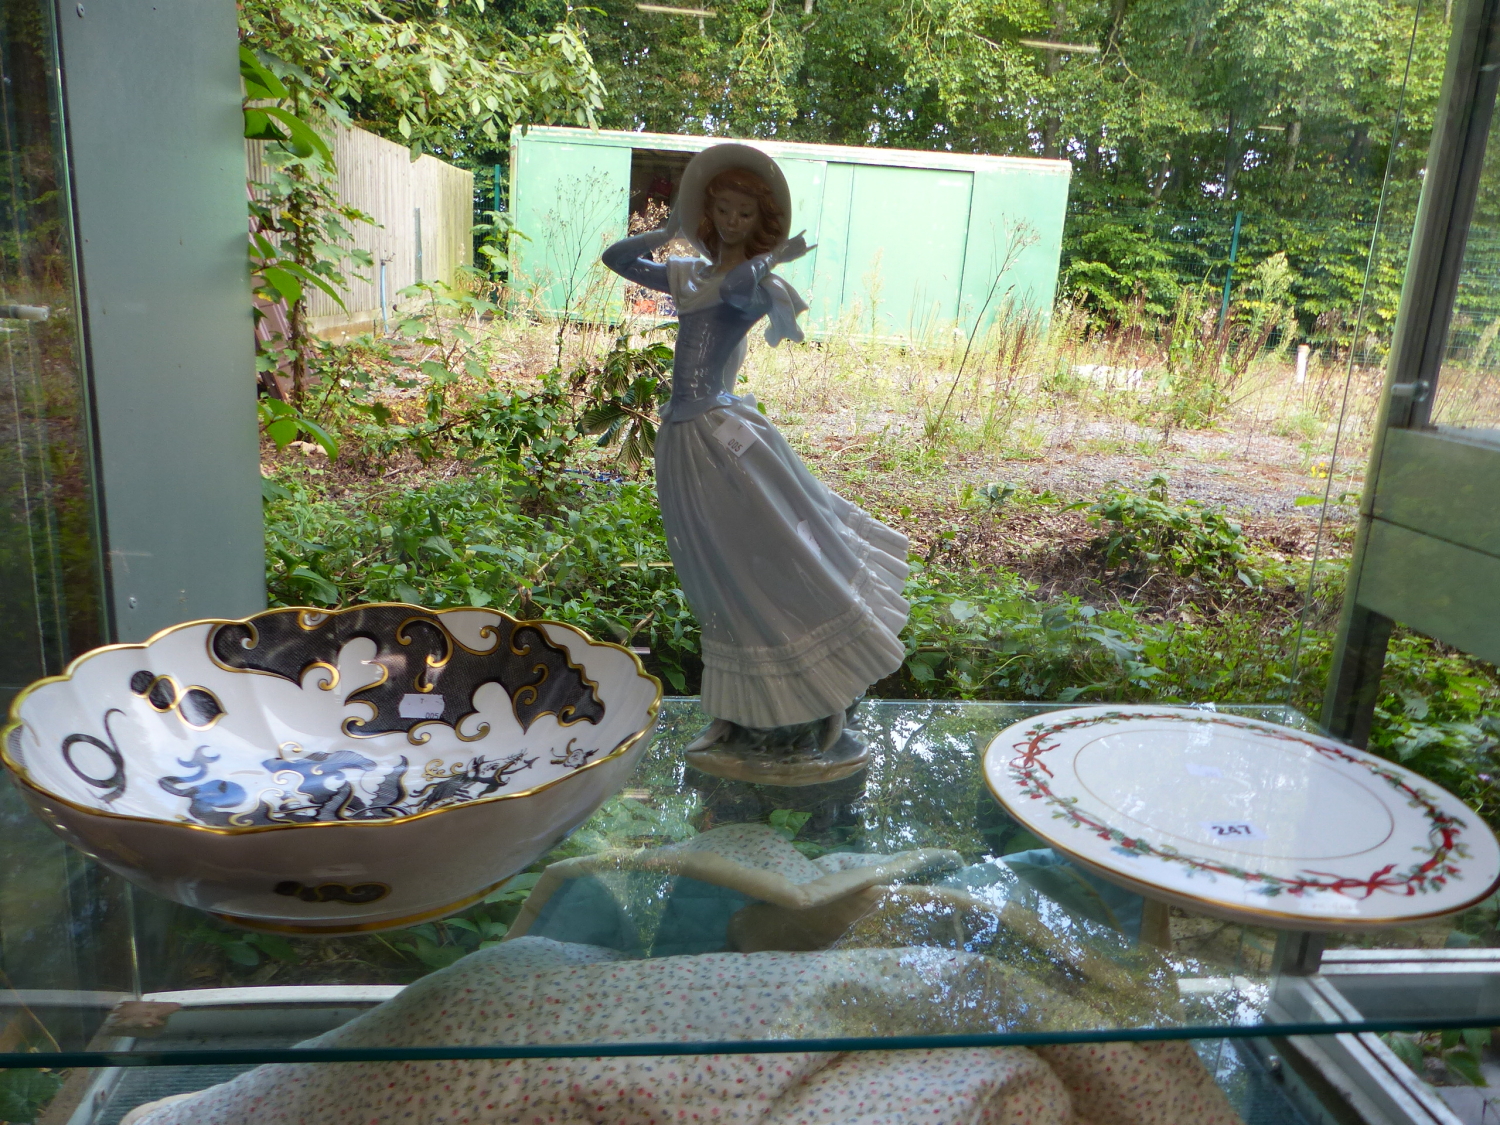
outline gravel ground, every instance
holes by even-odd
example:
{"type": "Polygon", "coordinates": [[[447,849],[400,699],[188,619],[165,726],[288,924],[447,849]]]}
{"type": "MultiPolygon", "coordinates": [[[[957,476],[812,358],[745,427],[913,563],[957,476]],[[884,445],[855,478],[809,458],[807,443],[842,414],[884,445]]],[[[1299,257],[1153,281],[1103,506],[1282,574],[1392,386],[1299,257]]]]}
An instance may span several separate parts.
{"type": "MultiPolygon", "coordinates": [[[[1170,501],[1196,500],[1237,518],[1257,551],[1295,565],[1345,555],[1352,537],[1354,506],[1333,504],[1320,549],[1318,543],[1320,504],[1296,505],[1299,497],[1323,495],[1327,460],[1314,457],[1304,439],[1278,435],[1248,421],[1214,431],[1177,431],[1169,436],[1128,423],[1043,419],[1030,422],[1032,442],[1021,457],[974,452],[954,453],[938,464],[915,457],[918,435],[901,432],[910,419],[832,413],[780,420],[771,414],[820,478],[910,537],[914,555],[971,568],[1009,568],[1034,583],[1039,597],[1073,594],[1100,605],[1123,597],[1165,615],[1201,611],[1204,593],[1190,584],[1163,579],[1138,588],[1101,573],[1088,548],[1100,531],[1072,501],[1093,501],[1114,482],[1143,490],[1158,472],[1168,478],[1170,501]],[[964,499],[964,486],[980,487],[991,482],[1013,484],[1023,495],[995,509],[964,499]],[[1051,494],[1040,504],[1026,494],[1051,494]]],[[[1256,595],[1262,602],[1292,613],[1301,602],[1301,588],[1267,589],[1256,595]]],[[[1363,451],[1340,459],[1357,470],[1353,477],[1340,473],[1335,493],[1358,491],[1363,451]]]]}
{"type": "MultiPolygon", "coordinates": [[[[1319,505],[1296,505],[1298,497],[1323,496],[1327,458],[1310,456],[1299,438],[1280,436],[1247,422],[1235,428],[1203,431],[1176,431],[1164,440],[1161,432],[1126,423],[1067,420],[1038,420],[1031,429],[1041,440],[1023,456],[1002,457],[978,452],[951,455],[936,472],[929,468],[923,476],[946,477],[951,488],[997,481],[1071,500],[1096,497],[1112,481],[1143,488],[1157,472],[1167,477],[1172,500],[1194,499],[1245,518],[1270,517],[1317,523],[1319,505]]],[[[788,421],[781,428],[811,463],[836,474],[859,468],[885,476],[892,457],[880,447],[880,432],[898,433],[907,420],[866,416],[857,420],[844,412],[788,421]]],[[[1362,457],[1341,453],[1336,493],[1359,491],[1362,475],[1362,457]]],[[[1333,505],[1329,516],[1337,522],[1353,519],[1351,505],[1333,505]]],[[[931,478],[923,483],[930,487],[940,482],[931,478]]]]}

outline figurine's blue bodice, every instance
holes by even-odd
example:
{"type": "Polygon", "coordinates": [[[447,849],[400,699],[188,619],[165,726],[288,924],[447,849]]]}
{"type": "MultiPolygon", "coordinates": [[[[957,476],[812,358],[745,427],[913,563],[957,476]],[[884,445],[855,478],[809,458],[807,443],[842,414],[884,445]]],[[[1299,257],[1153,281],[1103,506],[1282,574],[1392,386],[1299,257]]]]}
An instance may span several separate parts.
{"type": "Polygon", "coordinates": [[[620,240],[602,254],[604,264],[631,282],[673,295],[679,317],[670,401],[661,413],[664,422],[681,422],[701,415],[714,408],[739,401],[732,393],[749,329],[772,309],[772,297],[761,284],[775,263],[770,253],[746,261],[723,274],[715,273],[711,264],[700,259],[675,258],[665,264],[653,261],[649,254],[666,241],[666,232],[656,231],[620,240]]]}

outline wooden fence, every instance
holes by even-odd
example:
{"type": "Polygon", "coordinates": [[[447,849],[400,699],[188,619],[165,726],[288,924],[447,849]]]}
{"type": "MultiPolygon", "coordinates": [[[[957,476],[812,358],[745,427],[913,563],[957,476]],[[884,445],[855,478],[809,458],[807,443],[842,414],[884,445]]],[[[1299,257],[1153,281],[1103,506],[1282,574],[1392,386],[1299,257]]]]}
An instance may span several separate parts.
{"type": "MultiPolygon", "coordinates": [[[[381,329],[384,316],[390,316],[401,302],[399,291],[419,280],[452,282],[459,266],[472,263],[473,174],[426,155],[413,162],[407,149],[361,129],[336,126],[330,141],[338,171],[338,195],[341,201],[374,216],[376,225],[354,224],[352,245],[370,252],[376,263],[372,267],[345,271],[362,277],[350,281],[343,310],[324,293],[314,291],[308,300],[312,331],[329,338],[343,338],[381,329]]],[[[252,185],[268,178],[269,172],[263,160],[265,142],[247,141],[247,177],[252,185]]]]}

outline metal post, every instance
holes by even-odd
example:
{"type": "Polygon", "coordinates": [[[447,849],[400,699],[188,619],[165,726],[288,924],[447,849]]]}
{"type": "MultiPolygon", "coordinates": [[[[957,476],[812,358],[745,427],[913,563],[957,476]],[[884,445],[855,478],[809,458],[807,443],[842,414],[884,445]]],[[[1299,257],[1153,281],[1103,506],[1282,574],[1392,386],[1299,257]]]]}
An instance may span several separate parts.
{"type": "Polygon", "coordinates": [[[1321,933],[1284,931],[1278,934],[1274,956],[1274,970],[1277,975],[1309,976],[1318,973],[1325,944],[1325,935],[1321,933]]]}
{"type": "Polygon", "coordinates": [[[414,208],[415,256],[415,282],[424,281],[423,256],[422,220],[421,207],[414,208]]]}
{"type": "Polygon", "coordinates": [[[497,213],[502,212],[502,166],[497,163],[492,166],[492,210],[497,213]]]}
{"type": "Polygon", "coordinates": [[[1233,273],[1237,257],[1243,215],[1243,211],[1236,211],[1233,225],[1230,252],[1223,287],[1221,307],[1218,323],[1218,327],[1221,333],[1226,322],[1230,303],[1233,273]]]}
{"type": "Polygon", "coordinates": [[[378,287],[378,297],[380,308],[382,334],[388,335],[389,331],[387,309],[388,311],[387,280],[387,266],[390,259],[382,257],[379,262],[378,287]]]}
{"type": "Polygon", "coordinates": [[[1393,621],[1346,598],[1340,622],[1340,642],[1330,669],[1322,723],[1330,735],[1361,748],[1366,746],[1373,727],[1374,711],[1378,702],[1385,655],[1394,625],[1393,621]]]}

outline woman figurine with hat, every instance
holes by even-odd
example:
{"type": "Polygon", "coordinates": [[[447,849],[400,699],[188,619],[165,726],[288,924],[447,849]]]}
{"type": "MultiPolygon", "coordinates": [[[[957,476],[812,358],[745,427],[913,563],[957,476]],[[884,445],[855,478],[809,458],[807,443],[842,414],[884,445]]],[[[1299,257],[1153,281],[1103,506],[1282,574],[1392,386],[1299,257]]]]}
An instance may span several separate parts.
{"type": "Polygon", "coordinates": [[[696,154],[682,177],[673,213],[665,228],[620,240],[603,253],[603,264],[636,284],[672,294],[680,315],[671,392],[656,442],[656,480],[670,552],[680,584],[702,627],[702,706],[715,721],[688,747],[689,763],[716,775],[785,786],[834,780],[860,769],[867,754],[862,742],[845,728],[847,714],[871,684],[901,667],[905,651],[897,635],[906,622],[909,605],[901,596],[908,540],[830,490],[812,475],[749,397],[733,393],[751,327],[768,316],[767,342],[804,339],[796,318],[808,308],[793,288],[771,271],[810,251],[802,235],[787,238],[792,198],[784,177],[771,157],[746,144],[719,144],[696,154]],[[675,238],[687,241],[698,255],[654,262],[652,252],[675,238]]]}

